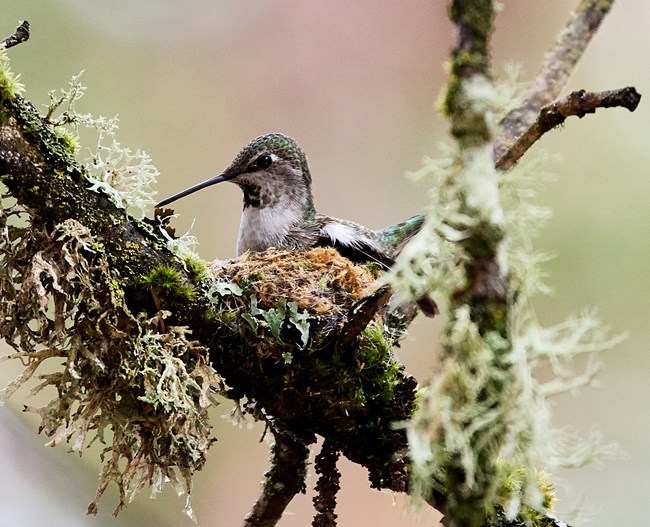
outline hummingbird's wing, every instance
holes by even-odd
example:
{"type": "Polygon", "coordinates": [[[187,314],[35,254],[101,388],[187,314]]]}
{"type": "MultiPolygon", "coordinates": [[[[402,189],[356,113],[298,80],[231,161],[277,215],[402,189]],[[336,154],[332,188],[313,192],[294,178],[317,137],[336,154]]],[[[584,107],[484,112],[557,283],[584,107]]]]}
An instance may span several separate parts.
{"type": "Polygon", "coordinates": [[[318,246],[318,242],[320,235],[319,227],[315,224],[302,224],[302,225],[291,227],[287,232],[282,242],[282,248],[292,250],[306,250],[318,246]]]}
{"type": "MultiPolygon", "coordinates": [[[[420,228],[424,220],[423,216],[419,215],[399,224],[380,231],[373,231],[352,222],[317,215],[322,221],[317,242],[317,246],[327,246],[335,248],[341,255],[356,263],[376,262],[386,270],[394,264],[393,254],[398,254],[403,247],[420,228]]],[[[416,300],[417,305],[427,317],[433,317],[440,312],[435,302],[427,296],[416,300]]]]}
{"type": "Polygon", "coordinates": [[[352,222],[323,217],[324,221],[320,228],[316,246],[334,247],[343,256],[356,263],[376,262],[385,269],[390,268],[394,262],[393,258],[386,252],[379,242],[375,232],[352,222]]]}

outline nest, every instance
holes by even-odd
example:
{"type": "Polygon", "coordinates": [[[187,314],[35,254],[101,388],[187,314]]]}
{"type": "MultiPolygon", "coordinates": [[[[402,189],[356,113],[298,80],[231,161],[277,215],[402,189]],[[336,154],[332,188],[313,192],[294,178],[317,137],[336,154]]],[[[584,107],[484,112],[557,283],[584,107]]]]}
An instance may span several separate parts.
{"type": "Polygon", "coordinates": [[[331,248],[317,248],[309,251],[300,252],[270,249],[260,253],[248,253],[236,260],[225,264],[213,265],[213,278],[217,281],[235,284],[242,289],[254,289],[259,303],[265,306],[274,306],[282,299],[295,302],[300,310],[305,310],[313,314],[335,317],[348,313],[353,306],[373,289],[380,271],[373,265],[355,265],[331,248]]]}

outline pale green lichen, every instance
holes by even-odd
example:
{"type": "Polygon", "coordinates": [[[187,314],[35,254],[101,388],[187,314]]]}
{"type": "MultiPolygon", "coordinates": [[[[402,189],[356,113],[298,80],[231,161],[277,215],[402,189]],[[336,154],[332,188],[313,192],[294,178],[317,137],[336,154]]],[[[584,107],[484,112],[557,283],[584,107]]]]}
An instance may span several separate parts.
{"type": "MultiPolygon", "coordinates": [[[[532,240],[550,214],[549,210],[534,203],[537,185],[549,178],[541,167],[548,159],[542,156],[522,162],[506,174],[496,174],[490,142],[480,145],[459,141],[460,146],[443,147],[440,160],[428,160],[413,176],[431,181],[431,200],[423,228],[404,249],[392,270],[383,278],[405,298],[418,298],[427,293],[455,299],[442,340],[443,358],[432,383],[422,390],[417,411],[407,429],[412,461],[412,483],[414,494],[426,497],[433,490],[454,495],[445,515],[470,524],[480,524],[494,507],[500,507],[511,520],[521,515],[531,521],[551,506],[548,489],[539,485],[540,469],[551,471],[563,466],[579,466],[612,449],[601,445],[594,435],[584,439],[553,427],[549,396],[590,384],[599,368],[598,353],[617,344],[620,338],[610,338],[600,322],[590,313],[547,328],[540,326],[531,304],[532,296],[549,291],[542,266],[549,256],[532,250],[532,240]],[[469,305],[458,304],[458,292],[468,287],[464,264],[482,254],[484,243],[487,257],[492,252],[507,285],[506,302],[490,315],[503,318],[479,327],[469,305]],[[555,377],[545,382],[537,380],[536,371],[548,365],[555,377]],[[583,371],[574,370],[573,359],[582,353],[588,356],[583,371]],[[504,330],[486,332],[485,327],[504,330]]],[[[487,119],[499,113],[498,89],[491,93],[484,84],[464,83],[465,95],[476,102],[472,108],[487,119]]]]}
{"type": "MultiPolygon", "coordinates": [[[[467,496],[471,495],[482,467],[477,443],[486,444],[498,438],[500,459],[506,460],[512,472],[501,469],[492,485],[491,501],[501,506],[510,518],[543,510],[549,504],[538,482],[539,469],[552,471],[560,467],[579,466],[613,450],[611,446],[603,446],[596,434],[582,439],[573,432],[553,428],[550,396],[590,384],[599,368],[598,353],[617,344],[621,337],[610,338],[602,324],[590,313],[550,327],[540,326],[531,304],[531,297],[549,291],[542,265],[550,256],[532,251],[532,240],[550,214],[547,209],[531,202],[536,196],[536,186],[545,179],[540,169],[541,160],[520,164],[508,173],[499,176],[499,201],[504,205],[503,226],[508,238],[501,261],[508,264],[511,302],[507,316],[508,344],[498,334],[480,336],[466,309],[455,310],[441,343],[442,349],[453,349],[453,354],[445,356],[432,384],[423,390],[420,404],[408,431],[413,463],[413,485],[416,493],[425,496],[433,488],[442,491],[450,487],[445,468],[456,458],[464,473],[467,496]],[[544,382],[537,380],[536,371],[549,365],[554,377],[544,382]],[[588,357],[582,371],[575,371],[574,359],[583,353],[588,357]],[[489,386],[500,379],[510,385],[504,392],[494,391],[489,386]],[[503,478],[517,479],[517,484],[505,485],[503,478]],[[494,359],[505,351],[505,364],[494,359]]],[[[464,282],[458,264],[466,258],[459,241],[476,225],[475,219],[464,214],[462,205],[463,181],[456,173],[463,166],[453,150],[447,150],[448,156],[439,161],[429,161],[420,174],[434,173],[433,202],[424,229],[406,249],[388,278],[396,287],[417,296],[431,286],[448,296],[464,282]]]]}
{"type": "Polygon", "coordinates": [[[80,113],[77,109],[77,104],[87,89],[80,83],[81,73],[71,78],[68,89],[49,92],[50,101],[45,118],[55,129],[63,129],[60,135],[69,136],[67,142],[74,148],[81,127],[94,131],[97,137],[95,151],[89,151],[84,160],[91,185],[91,190],[104,192],[119,207],[140,218],[144,217],[148,208],[156,204],[154,186],[159,172],[152,163],[150,157],[145,151],[138,149],[134,151],[121,145],[116,139],[118,124],[117,116],[110,118],[80,113]]]}
{"type": "MultiPolygon", "coordinates": [[[[0,392],[0,404],[41,371],[48,368],[50,372],[41,374],[32,394],[53,386],[56,396],[41,408],[26,407],[41,417],[41,431],[49,437],[51,446],[67,442],[73,451],[81,453],[88,444],[98,439],[104,446],[99,486],[95,500],[88,509],[96,513],[98,501],[110,483],[116,484],[120,497],[116,513],[148,484],[154,492],[169,482],[179,491],[190,493],[192,474],[203,466],[207,450],[213,441],[207,410],[212,402],[212,396],[223,388],[220,379],[210,366],[205,348],[188,338],[189,329],[164,325],[165,312],[159,312],[152,318],[134,315],[124,306],[120,279],[112,273],[101,243],[97,242],[87,228],[74,220],[67,220],[48,232],[37,222],[31,224],[26,210],[17,205],[0,211],[0,334],[16,351],[1,360],[20,359],[26,366],[22,374],[0,392]]],[[[148,278],[148,287],[182,296],[187,293],[179,284],[178,277],[165,268],[157,268],[148,278]]]]}
{"type": "Polygon", "coordinates": [[[198,239],[194,235],[190,234],[191,228],[183,234],[177,237],[171,236],[165,228],[161,227],[158,232],[167,240],[167,248],[182,261],[186,260],[188,258],[199,259],[196,249],[198,243],[198,239]]]}

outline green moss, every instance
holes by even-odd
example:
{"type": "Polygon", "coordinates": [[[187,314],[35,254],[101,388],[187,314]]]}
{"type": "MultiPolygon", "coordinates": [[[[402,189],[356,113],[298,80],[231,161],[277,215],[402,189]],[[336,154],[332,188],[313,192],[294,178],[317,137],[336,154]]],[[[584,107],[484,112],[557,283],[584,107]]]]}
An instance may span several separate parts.
{"type": "Polygon", "coordinates": [[[7,98],[14,98],[22,93],[24,86],[19,81],[20,76],[13,73],[10,68],[10,64],[5,52],[0,50],[0,97],[4,99],[7,98]]]}
{"type": "Polygon", "coordinates": [[[492,20],[494,13],[493,0],[455,0],[450,7],[449,17],[455,23],[469,29],[473,34],[483,42],[487,43],[487,41],[492,29],[492,20]]]}
{"type": "MultiPolygon", "coordinates": [[[[142,258],[142,248],[138,243],[126,241],[126,242],[119,244],[111,245],[110,250],[113,254],[114,259],[119,260],[119,266],[122,270],[123,276],[127,279],[137,275],[135,269],[138,269],[138,265],[142,258]]],[[[89,222],[91,225],[91,229],[97,228],[101,228],[92,221],[92,216],[89,216],[89,222]]],[[[135,282],[140,284],[144,282],[136,278],[135,282]]]]}
{"type": "Polygon", "coordinates": [[[207,264],[202,260],[198,258],[191,256],[186,256],[183,261],[184,261],[185,267],[188,273],[189,278],[192,283],[196,284],[208,278],[208,271],[207,264]]]}
{"type": "Polygon", "coordinates": [[[193,287],[185,284],[179,271],[169,266],[159,266],[153,270],[147,275],[139,280],[139,283],[148,287],[156,291],[158,295],[164,299],[174,301],[174,300],[191,301],[194,299],[195,291],[193,287]]]}
{"type": "Polygon", "coordinates": [[[7,124],[11,124],[11,123],[13,119],[10,112],[9,112],[2,106],[0,106],[0,124],[4,125],[7,124]]]}
{"type": "Polygon", "coordinates": [[[538,470],[530,479],[524,467],[514,467],[501,460],[497,468],[502,474],[502,483],[498,493],[498,501],[499,505],[495,504],[487,513],[495,518],[503,515],[503,511],[511,500],[519,501],[525,489],[534,486],[540,491],[542,500],[538,510],[528,507],[522,507],[519,512],[519,520],[533,527],[548,525],[548,511],[553,511],[553,506],[556,499],[554,490],[547,473],[538,470]],[[534,483],[528,480],[534,478],[534,483]]]}
{"type": "Polygon", "coordinates": [[[223,312],[218,312],[216,316],[214,317],[220,320],[224,323],[229,325],[233,323],[237,320],[237,315],[235,312],[231,311],[221,311],[223,312]]]}
{"type": "MultiPolygon", "coordinates": [[[[576,9],[576,13],[581,13],[587,11],[595,11],[599,12],[600,16],[604,16],[611,8],[615,0],[599,0],[594,2],[581,2],[579,6],[576,9]]],[[[596,28],[599,26],[595,26],[596,28]]]]}
{"type": "MultiPolygon", "coordinates": [[[[503,226],[485,221],[481,221],[472,227],[472,235],[461,242],[462,249],[474,260],[486,258],[495,258],[495,252],[505,237],[505,232],[503,226]]],[[[476,217],[478,212],[466,210],[464,212],[469,216],[476,217]]]]}
{"type": "Polygon", "coordinates": [[[72,153],[77,153],[79,150],[79,142],[77,137],[61,126],[56,126],[58,127],[54,127],[54,132],[56,136],[60,139],[61,143],[67,147],[72,153]]]}
{"type": "MultiPolygon", "coordinates": [[[[373,386],[372,390],[368,392],[373,401],[383,404],[393,399],[395,387],[403,380],[402,366],[392,360],[390,351],[393,343],[384,332],[383,324],[377,323],[372,323],[363,331],[358,352],[355,375],[360,377],[361,381],[366,387],[373,386]]],[[[367,397],[364,392],[364,400],[367,397]]]]}
{"type": "Polygon", "coordinates": [[[439,105],[444,114],[451,119],[452,125],[451,132],[457,140],[472,144],[480,144],[491,139],[491,131],[483,111],[477,111],[468,88],[475,74],[489,79],[491,75],[489,64],[489,38],[492,27],[493,11],[492,1],[486,0],[455,0],[450,10],[450,19],[459,26],[458,43],[447,66],[450,77],[447,89],[439,105]]]}

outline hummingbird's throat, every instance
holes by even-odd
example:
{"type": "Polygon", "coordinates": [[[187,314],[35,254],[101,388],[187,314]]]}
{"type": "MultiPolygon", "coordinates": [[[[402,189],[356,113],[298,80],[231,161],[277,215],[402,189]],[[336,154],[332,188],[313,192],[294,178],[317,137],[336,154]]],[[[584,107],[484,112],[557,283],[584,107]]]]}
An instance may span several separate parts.
{"type": "Polygon", "coordinates": [[[276,206],[280,203],[281,194],[274,192],[267,188],[263,188],[259,185],[247,182],[241,185],[244,197],[244,209],[251,207],[254,208],[263,208],[276,206]]]}
{"type": "Polygon", "coordinates": [[[243,193],[243,204],[244,208],[252,207],[257,208],[262,208],[261,193],[261,189],[258,185],[250,184],[246,184],[241,186],[243,193]]]}

